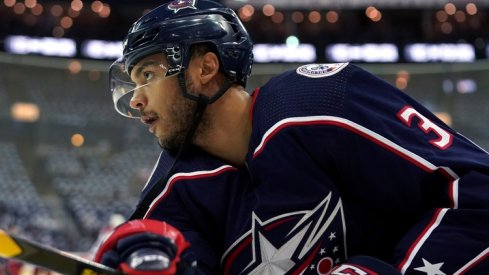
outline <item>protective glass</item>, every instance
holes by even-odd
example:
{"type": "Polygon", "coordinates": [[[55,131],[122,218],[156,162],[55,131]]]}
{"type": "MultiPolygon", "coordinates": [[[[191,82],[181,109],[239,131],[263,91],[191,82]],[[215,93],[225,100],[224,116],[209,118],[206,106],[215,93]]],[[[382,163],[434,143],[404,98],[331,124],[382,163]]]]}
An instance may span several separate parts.
{"type": "Polygon", "coordinates": [[[114,106],[118,113],[126,117],[133,118],[140,118],[140,112],[136,109],[134,109],[129,105],[135,91],[138,89],[142,89],[147,88],[153,84],[167,77],[167,67],[159,62],[152,60],[147,60],[141,65],[134,68],[133,74],[135,74],[138,84],[133,81],[126,70],[125,65],[122,58],[120,58],[112,64],[109,70],[110,85],[114,106]]]}

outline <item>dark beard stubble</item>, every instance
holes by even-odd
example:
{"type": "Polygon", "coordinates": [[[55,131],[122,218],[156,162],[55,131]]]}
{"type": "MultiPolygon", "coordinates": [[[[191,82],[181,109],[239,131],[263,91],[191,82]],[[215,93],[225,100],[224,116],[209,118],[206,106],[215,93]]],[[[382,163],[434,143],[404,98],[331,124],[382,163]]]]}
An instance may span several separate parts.
{"type": "MultiPolygon", "coordinates": [[[[183,144],[192,125],[197,105],[196,101],[186,98],[183,96],[179,96],[176,101],[171,110],[171,116],[170,120],[173,121],[173,125],[174,127],[171,134],[163,138],[158,138],[158,142],[160,147],[171,152],[176,153],[183,144]]],[[[196,137],[201,137],[210,124],[207,112],[204,112],[198,127],[194,134],[193,132],[192,143],[193,143],[196,137]]],[[[192,81],[187,81],[186,84],[188,92],[192,91],[193,85],[192,81]]]]}

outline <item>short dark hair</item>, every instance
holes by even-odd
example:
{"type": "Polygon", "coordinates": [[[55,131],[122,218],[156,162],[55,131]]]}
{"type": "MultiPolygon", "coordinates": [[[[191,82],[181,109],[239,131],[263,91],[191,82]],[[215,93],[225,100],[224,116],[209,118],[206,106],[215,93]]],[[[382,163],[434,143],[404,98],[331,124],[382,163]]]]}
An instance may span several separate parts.
{"type": "Polygon", "coordinates": [[[190,60],[194,57],[198,57],[202,56],[207,53],[210,52],[214,53],[218,57],[219,63],[219,71],[223,73],[228,79],[229,77],[225,72],[223,69],[223,66],[216,48],[212,43],[208,42],[203,42],[201,43],[196,43],[190,46],[189,52],[190,54],[190,60]]]}
{"type": "Polygon", "coordinates": [[[200,43],[196,43],[190,46],[190,58],[198,56],[201,56],[208,52],[212,52],[219,56],[215,47],[212,43],[208,42],[204,42],[200,43]]]}

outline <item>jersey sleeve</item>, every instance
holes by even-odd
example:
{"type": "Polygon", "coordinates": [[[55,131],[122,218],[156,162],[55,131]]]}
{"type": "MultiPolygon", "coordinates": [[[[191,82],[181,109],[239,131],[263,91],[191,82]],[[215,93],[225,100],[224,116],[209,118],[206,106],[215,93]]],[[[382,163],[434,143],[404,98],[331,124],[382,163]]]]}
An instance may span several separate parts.
{"type": "Polygon", "coordinates": [[[220,266],[219,259],[223,249],[222,236],[224,236],[225,222],[229,206],[225,196],[230,196],[237,184],[233,184],[237,179],[237,169],[205,155],[201,152],[196,153],[192,158],[183,158],[176,163],[175,168],[170,177],[163,177],[159,170],[166,169],[174,160],[165,151],[160,157],[147,186],[141,196],[147,195],[147,191],[152,184],[162,184],[166,186],[152,203],[144,218],[163,221],[177,228],[191,245],[191,250],[196,256],[199,269],[207,274],[214,274],[219,273],[220,266]]]}
{"type": "Polygon", "coordinates": [[[337,149],[328,150],[328,154],[333,155],[339,171],[339,176],[344,184],[341,188],[348,198],[362,200],[365,205],[377,209],[390,209],[378,212],[406,225],[408,231],[402,235],[395,251],[392,261],[401,272],[405,274],[436,271],[440,274],[462,273],[471,270],[488,270],[489,240],[489,196],[489,158],[486,152],[469,140],[446,125],[434,115],[403,92],[362,70],[354,72],[345,87],[345,97],[342,117],[337,119],[338,129],[334,129],[338,134],[337,149]]]}
{"type": "MultiPolygon", "coordinates": [[[[331,190],[340,194],[345,213],[348,256],[368,255],[390,263],[404,274],[451,274],[457,272],[489,270],[489,195],[489,157],[487,152],[445,124],[432,113],[403,92],[384,81],[353,65],[347,65],[333,73],[310,74],[305,76],[292,72],[278,77],[263,88],[255,105],[254,124],[257,129],[251,160],[270,170],[278,170],[277,166],[287,167],[288,174],[302,173],[302,177],[308,180],[307,184],[316,179],[321,179],[324,185],[315,185],[316,191],[331,190]]],[[[283,185],[288,186],[299,183],[289,182],[288,177],[282,177],[283,185]]]]}

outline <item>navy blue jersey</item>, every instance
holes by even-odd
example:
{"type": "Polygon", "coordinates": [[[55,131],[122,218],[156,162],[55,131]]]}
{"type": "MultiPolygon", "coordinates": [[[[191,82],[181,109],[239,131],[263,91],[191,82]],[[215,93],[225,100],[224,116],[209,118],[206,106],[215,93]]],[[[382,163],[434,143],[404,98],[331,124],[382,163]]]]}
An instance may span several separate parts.
{"type": "Polygon", "coordinates": [[[208,155],[199,149],[192,146],[187,155],[192,157],[182,157],[176,163],[171,176],[167,178],[166,173],[175,160],[175,156],[167,151],[162,152],[154,168],[151,176],[142,192],[141,200],[146,197],[154,184],[162,184],[166,187],[152,202],[144,218],[165,221],[178,228],[190,243],[199,261],[199,267],[205,272],[211,274],[220,274],[219,260],[225,248],[224,240],[228,230],[228,221],[234,222],[235,213],[239,208],[245,194],[243,190],[246,186],[239,183],[240,175],[243,171],[236,168],[208,155]]]}
{"type": "MultiPolygon", "coordinates": [[[[200,152],[195,157],[181,160],[173,176],[166,184],[165,189],[149,211],[146,217],[165,220],[179,228],[192,244],[199,260],[208,271],[232,274],[327,274],[333,267],[356,255],[368,255],[390,263],[404,274],[456,274],[489,272],[489,154],[447,126],[431,113],[404,93],[357,67],[347,64],[303,65],[273,78],[265,85],[255,91],[252,112],[252,133],[245,168],[233,167],[200,152]]],[[[162,158],[155,170],[168,165],[162,158]]]]}

